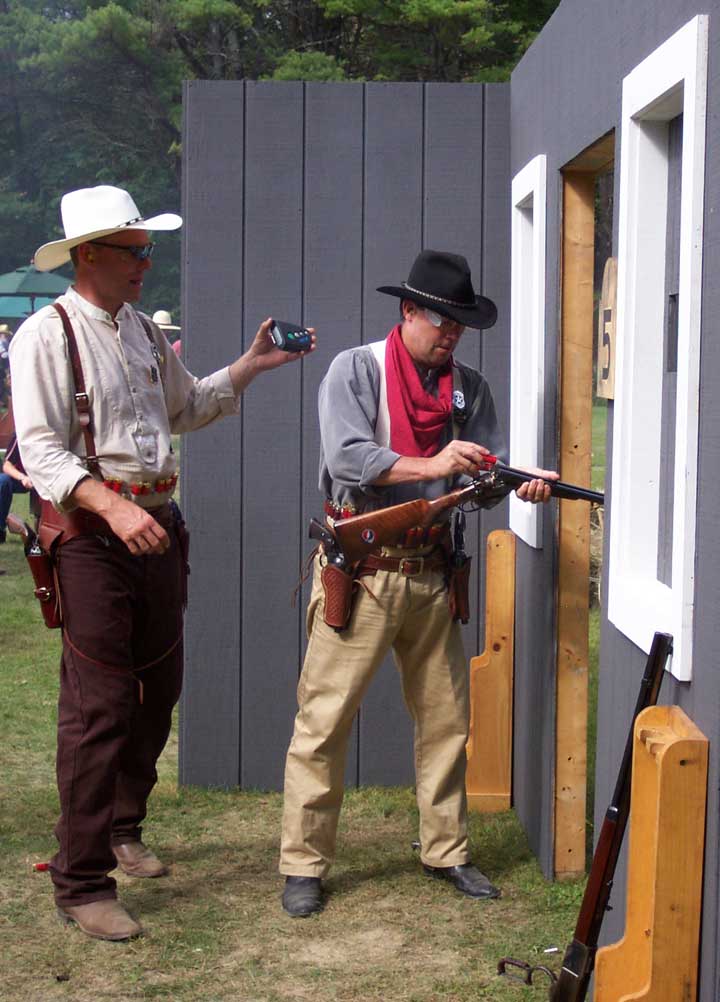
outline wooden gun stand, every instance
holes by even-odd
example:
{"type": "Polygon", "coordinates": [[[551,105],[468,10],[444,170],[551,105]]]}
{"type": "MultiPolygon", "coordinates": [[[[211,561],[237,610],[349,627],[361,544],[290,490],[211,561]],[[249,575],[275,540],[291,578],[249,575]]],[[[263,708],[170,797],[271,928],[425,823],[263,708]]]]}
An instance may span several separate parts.
{"type": "Polygon", "coordinates": [[[643,711],[637,718],[634,738],[625,936],[618,942],[599,950],[596,956],[594,1002],[696,1002],[708,754],[708,740],[678,706],[654,706],[643,711]]]}

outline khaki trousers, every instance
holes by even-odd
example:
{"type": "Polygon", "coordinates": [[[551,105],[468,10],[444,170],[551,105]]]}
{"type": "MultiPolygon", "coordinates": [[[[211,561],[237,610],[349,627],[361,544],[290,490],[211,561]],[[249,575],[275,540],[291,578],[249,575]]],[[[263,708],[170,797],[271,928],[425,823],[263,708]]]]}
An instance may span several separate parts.
{"type": "MultiPolygon", "coordinates": [[[[411,578],[387,570],[362,578],[349,626],[342,634],[325,625],[322,614],[324,601],[318,556],[315,562],[313,587],[307,615],[309,644],[298,688],[298,712],[286,762],[280,872],[286,875],[325,877],[334,859],[337,824],[342,801],[346,750],[352,722],[371,679],[391,646],[400,672],[405,701],[413,719],[417,803],[420,814],[421,859],[427,865],[448,867],[468,861],[465,779],[468,720],[468,679],[459,625],[450,621],[443,572],[425,571],[411,578]]],[[[387,549],[388,556],[408,552],[387,549]]]]}

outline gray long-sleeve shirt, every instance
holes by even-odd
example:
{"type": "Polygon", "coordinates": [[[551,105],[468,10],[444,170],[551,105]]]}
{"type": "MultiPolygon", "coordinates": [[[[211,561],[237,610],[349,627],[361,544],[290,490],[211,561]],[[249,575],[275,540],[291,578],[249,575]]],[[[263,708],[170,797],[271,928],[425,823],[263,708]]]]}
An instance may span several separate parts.
{"type": "MultiPolygon", "coordinates": [[[[343,351],[333,360],[319,389],[319,410],[321,445],[319,486],[324,496],[338,506],[349,505],[360,511],[375,510],[423,497],[431,500],[468,481],[467,477],[373,487],[373,482],[400,458],[399,454],[375,441],[375,429],[380,404],[381,372],[371,347],[363,346],[343,351]]],[[[459,427],[459,438],[482,445],[503,460],[507,459],[505,443],[499,427],[491,391],[483,375],[475,369],[458,362],[462,377],[466,419],[459,427]]],[[[453,438],[452,421],[449,421],[439,443],[438,452],[453,438]]]]}

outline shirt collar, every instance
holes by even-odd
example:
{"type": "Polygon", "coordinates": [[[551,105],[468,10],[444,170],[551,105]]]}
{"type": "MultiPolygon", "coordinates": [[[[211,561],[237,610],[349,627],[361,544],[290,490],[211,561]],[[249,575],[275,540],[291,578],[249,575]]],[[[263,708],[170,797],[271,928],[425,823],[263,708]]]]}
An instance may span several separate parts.
{"type": "Polygon", "coordinates": [[[103,309],[89,302],[76,291],[75,287],[71,285],[66,292],[67,297],[74,303],[76,307],[88,317],[95,320],[108,323],[114,326],[120,320],[126,318],[128,311],[131,309],[127,303],[122,304],[115,317],[111,315],[103,309]]]}

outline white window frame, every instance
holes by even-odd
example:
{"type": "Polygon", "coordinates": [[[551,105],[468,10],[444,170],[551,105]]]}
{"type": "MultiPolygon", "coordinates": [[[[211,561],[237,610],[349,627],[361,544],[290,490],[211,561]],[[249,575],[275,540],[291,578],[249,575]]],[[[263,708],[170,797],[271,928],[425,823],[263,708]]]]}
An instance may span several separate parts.
{"type": "MultiPolygon", "coordinates": [[[[511,325],[510,459],[514,465],[524,467],[540,467],[543,443],[544,415],[546,244],[547,163],[545,154],[537,155],[512,180],[511,325]]],[[[513,494],[510,499],[510,528],[531,547],[542,547],[542,511],[545,506],[522,502],[513,494]]]]}
{"type": "Polygon", "coordinates": [[[683,681],[691,679],[694,602],[702,258],[708,34],[708,16],[700,15],[688,22],[633,70],[623,81],[619,223],[616,380],[612,465],[612,510],[609,555],[608,615],[616,627],[640,648],[648,652],[655,630],[670,632],[674,639],[672,674],[683,681]],[[683,113],[678,304],[678,346],[673,521],[672,578],[670,587],[657,579],[659,526],[663,343],[668,167],[667,121],[683,113]]]}

